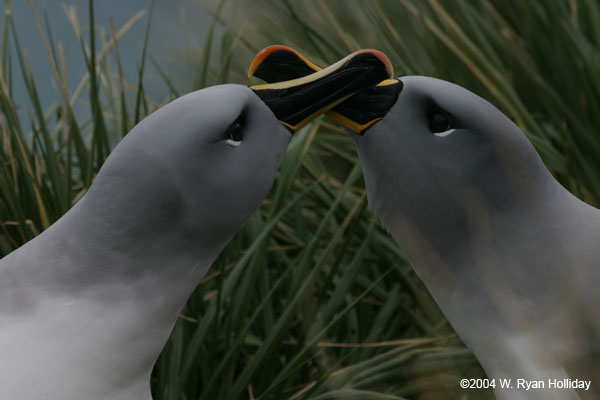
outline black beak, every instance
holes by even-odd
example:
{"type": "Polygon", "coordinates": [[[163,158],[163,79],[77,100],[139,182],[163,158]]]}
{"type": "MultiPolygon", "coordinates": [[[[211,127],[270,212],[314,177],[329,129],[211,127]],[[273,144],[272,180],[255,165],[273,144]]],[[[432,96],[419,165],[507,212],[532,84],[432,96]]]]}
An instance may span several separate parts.
{"type": "MultiPolygon", "coordinates": [[[[403,87],[402,81],[395,79],[388,79],[393,77],[391,65],[386,57],[378,51],[370,50],[354,53],[323,71],[294,49],[284,46],[277,45],[265,48],[255,58],[249,70],[249,76],[255,76],[269,83],[290,80],[298,81],[326,71],[334,78],[337,70],[340,75],[335,82],[339,85],[344,85],[342,66],[338,65],[344,61],[347,63],[357,56],[364,54],[371,54],[376,57],[380,55],[384,57],[386,61],[380,60],[386,67],[387,75],[372,72],[362,78],[382,78],[376,81],[369,79],[370,85],[365,86],[363,90],[356,91],[354,96],[342,96],[340,101],[328,103],[334,107],[322,107],[321,112],[325,112],[327,116],[340,123],[356,133],[363,134],[375,123],[384,117],[392,106],[396,103],[397,98],[403,87]]],[[[352,92],[355,87],[349,84],[345,92],[352,92]]],[[[326,90],[335,89],[335,85],[327,86],[326,90]]],[[[321,93],[316,92],[317,96],[332,92],[325,91],[321,93]]],[[[371,68],[376,69],[375,64],[371,68]]],[[[341,90],[342,86],[336,88],[341,90]]]]}
{"type": "Polygon", "coordinates": [[[327,68],[322,70],[315,66],[310,68],[311,63],[307,60],[300,63],[300,70],[289,75],[285,74],[285,67],[276,61],[282,46],[271,46],[258,53],[250,67],[249,76],[257,76],[271,83],[249,87],[271,108],[277,119],[293,132],[299,129],[318,116],[348,99],[354,95],[392,76],[393,72],[390,60],[382,53],[376,50],[363,50],[353,53],[327,68]],[[281,81],[273,77],[286,79],[281,81]]]}

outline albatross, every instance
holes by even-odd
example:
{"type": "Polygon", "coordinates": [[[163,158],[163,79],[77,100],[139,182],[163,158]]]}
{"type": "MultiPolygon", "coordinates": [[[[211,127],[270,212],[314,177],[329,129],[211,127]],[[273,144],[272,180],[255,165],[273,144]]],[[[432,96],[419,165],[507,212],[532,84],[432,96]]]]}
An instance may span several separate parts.
{"type": "Polygon", "coordinates": [[[153,365],[168,338],[179,311],[224,246],[260,204],[271,186],[292,132],[349,96],[391,76],[391,63],[381,52],[365,50],[350,55],[326,70],[287,82],[249,87],[229,84],[211,87],[183,96],[150,115],[133,128],[108,157],[86,195],[67,213],[40,235],[0,260],[0,400],[58,399],[68,400],[151,400],[149,380],[153,365]]]}
{"type": "MultiPolygon", "coordinates": [[[[348,109],[347,120],[362,109],[372,109],[379,115],[366,129],[357,129],[360,124],[334,118],[350,129],[362,166],[370,207],[398,244],[455,330],[475,355],[495,385],[494,391],[497,399],[600,399],[600,252],[600,211],[578,199],[556,181],[520,128],[489,102],[458,85],[428,77],[409,76],[399,78],[394,101],[378,85],[354,96],[352,105],[344,102],[328,113],[348,109]]],[[[278,79],[309,73],[319,69],[292,49],[279,48],[277,57],[263,59],[262,80],[274,81],[271,71],[278,70],[278,79]]]]}

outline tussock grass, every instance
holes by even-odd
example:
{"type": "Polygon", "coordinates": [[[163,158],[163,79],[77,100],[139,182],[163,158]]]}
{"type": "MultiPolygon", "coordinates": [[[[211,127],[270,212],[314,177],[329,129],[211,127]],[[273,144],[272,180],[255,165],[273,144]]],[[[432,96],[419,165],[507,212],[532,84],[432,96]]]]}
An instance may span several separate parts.
{"type": "MultiPolygon", "coordinates": [[[[75,7],[66,7],[88,69],[78,88],[67,87],[62,45],[51,39],[51,24],[32,7],[48,56],[48,65],[62,94],[48,110],[42,109],[35,81],[9,11],[3,15],[0,61],[0,253],[4,255],[39,234],[81,198],[110,150],[136,122],[167,100],[191,90],[226,82],[248,83],[244,73],[255,52],[273,43],[290,44],[324,66],[359,48],[378,48],[390,55],[398,75],[431,75],[456,82],[492,101],[526,132],[551,170],[567,188],[591,204],[600,204],[600,143],[598,136],[600,5],[591,1],[553,1],[483,0],[478,2],[430,0],[349,1],[345,2],[256,0],[245,2],[220,0],[212,11],[213,23],[206,27],[206,39],[195,81],[179,89],[147,50],[147,39],[141,52],[137,82],[128,82],[121,72],[118,40],[134,22],[151,25],[151,7],[104,36],[82,26],[94,26],[93,1],[88,16],[78,16],[75,7]],[[144,69],[154,67],[165,82],[165,99],[149,99],[144,92],[144,69]],[[20,118],[12,91],[14,79],[26,82],[28,119],[20,118]],[[86,118],[76,118],[72,107],[82,95],[89,95],[90,112],[86,118]]],[[[459,340],[394,243],[368,210],[360,166],[351,142],[337,126],[321,118],[294,135],[270,195],[228,246],[185,306],[153,373],[152,386],[155,399],[442,399],[459,397],[458,378],[484,376],[475,359],[459,340]]],[[[488,391],[469,391],[469,398],[492,398],[488,391]]]]}

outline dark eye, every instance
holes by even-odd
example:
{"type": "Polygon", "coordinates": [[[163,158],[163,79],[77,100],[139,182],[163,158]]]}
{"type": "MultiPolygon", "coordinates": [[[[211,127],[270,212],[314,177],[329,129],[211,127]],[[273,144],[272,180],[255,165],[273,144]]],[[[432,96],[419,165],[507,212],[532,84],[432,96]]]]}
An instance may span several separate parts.
{"type": "Polygon", "coordinates": [[[229,126],[226,133],[225,138],[227,144],[234,146],[238,146],[241,142],[243,138],[243,126],[242,122],[240,118],[239,118],[229,126]]]}
{"type": "Polygon", "coordinates": [[[436,112],[430,116],[429,121],[429,127],[432,133],[438,133],[446,131],[451,129],[450,121],[444,114],[440,112],[436,112]]]}

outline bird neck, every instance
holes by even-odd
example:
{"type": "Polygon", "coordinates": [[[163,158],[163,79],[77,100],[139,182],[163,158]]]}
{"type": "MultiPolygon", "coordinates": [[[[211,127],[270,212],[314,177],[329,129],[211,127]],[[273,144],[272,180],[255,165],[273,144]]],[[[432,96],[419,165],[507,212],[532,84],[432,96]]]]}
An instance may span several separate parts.
{"type": "Polygon", "coordinates": [[[414,268],[456,331],[483,363],[487,373],[496,377],[514,376],[535,379],[540,375],[560,377],[562,364],[566,354],[576,354],[576,333],[565,333],[564,321],[587,315],[596,311],[584,309],[586,305],[574,302],[572,294],[586,291],[598,277],[596,273],[590,274],[597,264],[594,258],[597,239],[600,235],[600,212],[577,199],[552,179],[529,189],[526,196],[513,200],[512,204],[492,202],[482,196],[474,195],[468,198],[469,207],[459,207],[448,225],[437,225],[430,231],[409,216],[394,213],[393,222],[385,224],[405,252],[414,268]]]}
{"type": "MultiPolygon", "coordinates": [[[[94,371],[77,371],[75,375],[86,375],[82,380],[96,376],[109,377],[116,381],[106,387],[117,387],[138,380],[147,380],[154,363],[167,340],[181,309],[223,246],[206,247],[186,229],[165,223],[159,214],[149,214],[146,219],[119,220],[110,209],[120,204],[116,198],[109,204],[91,192],[64,216],[39,236],[5,258],[0,265],[0,321],[6,318],[9,323],[1,325],[19,327],[13,336],[24,337],[23,346],[44,346],[39,356],[48,358],[46,365],[52,364],[62,372],[89,367],[94,371]]],[[[130,210],[120,210],[119,215],[131,215],[142,205],[138,204],[130,210]]],[[[0,334],[0,349],[4,346],[0,334]]]]}

